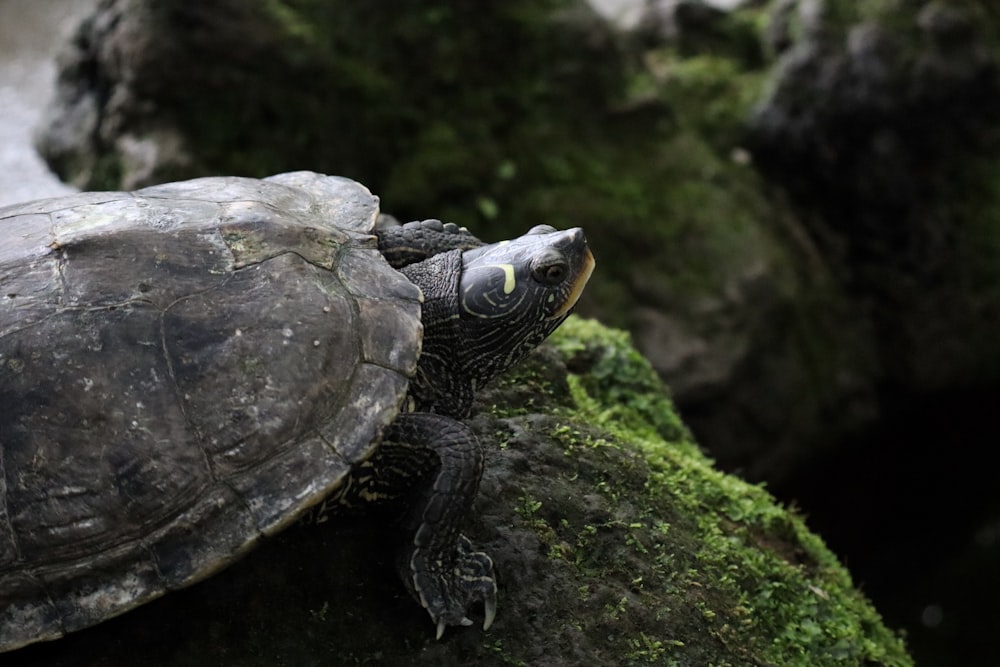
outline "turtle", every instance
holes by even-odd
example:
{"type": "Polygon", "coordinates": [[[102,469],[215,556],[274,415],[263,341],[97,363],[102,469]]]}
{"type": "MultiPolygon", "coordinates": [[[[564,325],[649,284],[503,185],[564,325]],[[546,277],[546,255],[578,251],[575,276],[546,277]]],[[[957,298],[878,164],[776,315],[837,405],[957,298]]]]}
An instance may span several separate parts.
{"type": "Polygon", "coordinates": [[[210,176],[123,192],[87,192],[0,208],[0,606],[0,652],[87,627],[201,580],[236,561],[262,540],[291,526],[347,506],[400,502],[398,571],[408,592],[428,611],[439,639],[447,626],[471,625],[469,608],[482,602],[484,630],[495,618],[497,588],[492,560],[460,533],[485,465],[482,447],[466,423],[475,390],[519,361],[570,315],[595,265],[583,231],[540,225],[512,240],[487,245],[465,229],[433,219],[401,223],[379,212],[379,200],[364,185],[347,178],[302,171],[262,178],[210,176]]]}

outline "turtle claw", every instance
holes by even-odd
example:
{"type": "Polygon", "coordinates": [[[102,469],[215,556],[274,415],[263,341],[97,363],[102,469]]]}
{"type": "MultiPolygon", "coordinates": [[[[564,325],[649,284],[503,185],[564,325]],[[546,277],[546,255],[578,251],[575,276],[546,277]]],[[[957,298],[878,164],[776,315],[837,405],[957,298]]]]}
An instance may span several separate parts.
{"type": "MultiPolygon", "coordinates": [[[[436,634],[436,640],[440,640],[447,626],[446,621],[442,618],[437,621],[436,634]]],[[[467,617],[463,617],[459,622],[458,625],[465,626],[469,626],[473,625],[473,621],[467,617]]],[[[484,629],[489,626],[485,626],[484,629]]]]}
{"type": "Polygon", "coordinates": [[[483,630],[485,631],[489,629],[495,619],[497,610],[497,602],[495,592],[494,594],[486,596],[484,600],[484,615],[483,630]]]}
{"type": "Polygon", "coordinates": [[[459,536],[454,559],[447,563],[437,559],[428,559],[422,550],[416,550],[410,555],[404,579],[414,596],[430,615],[436,627],[436,639],[441,639],[447,626],[470,626],[474,623],[467,615],[468,607],[483,600],[485,616],[483,628],[488,629],[495,619],[497,607],[497,590],[492,561],[487,554],[473,550],[467,538],[459,536]]]}

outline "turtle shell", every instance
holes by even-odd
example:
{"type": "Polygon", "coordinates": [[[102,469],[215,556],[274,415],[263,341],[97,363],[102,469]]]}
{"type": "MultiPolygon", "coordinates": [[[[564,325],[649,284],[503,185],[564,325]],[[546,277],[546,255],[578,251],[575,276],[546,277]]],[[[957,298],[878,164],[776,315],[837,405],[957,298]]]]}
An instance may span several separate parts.
{"type": "Polygon", "coordinates": [[[299,171],[266,179],[208,178],[151,187],[132,193],[88,193],[0,208],[0,651],[86,627],[205,577],[233,561],[264,536],[281,530],[343,483],[350,468],[373,454],[383,429],[398,413],[421,349],[420,291],[381,258],[372,233],[379,202],[364,186],[347,179],[299,171]]]}

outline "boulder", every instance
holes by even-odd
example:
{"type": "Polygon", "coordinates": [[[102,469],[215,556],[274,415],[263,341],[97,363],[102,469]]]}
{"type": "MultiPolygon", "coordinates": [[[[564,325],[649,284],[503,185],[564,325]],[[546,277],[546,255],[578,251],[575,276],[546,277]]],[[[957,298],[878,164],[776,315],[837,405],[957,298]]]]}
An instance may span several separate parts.
{"type": "Polygon", "coordinates": [[[439,642],[427,614],[406,594],[394,571],[392,515],[347,517],[287,530],[217,576],[92,628],[3,655],[4,667],[89,665],[111,667],[140,664],[162,666],[383,664],[388,665],[770,665],[904,667],[912,665],[900,638],[887,628],[832,554],[795,513],[780,507],[764,489],[719,472],[698,448],[677,415],[658,378],[621,332],[572,317],[539,352],[479,398],[472,423],[487,450],[486,473],[465,533],[494,556],[499,576],[499,612],[492,628],[450,628],[439,642]]]}

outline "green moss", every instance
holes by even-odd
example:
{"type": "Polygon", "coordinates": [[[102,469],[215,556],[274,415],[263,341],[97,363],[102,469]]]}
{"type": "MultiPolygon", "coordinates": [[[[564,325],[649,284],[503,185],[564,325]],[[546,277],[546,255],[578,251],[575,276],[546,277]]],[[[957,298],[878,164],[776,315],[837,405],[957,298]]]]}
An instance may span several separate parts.
{"type": "MultiPolygon", "coordinates": [[[[551,339],[572,372],[570,386],[576,405],[557,430],[571,456],[579,448],[607,448],[639,454],[648,471],[642,490],[637,494],[627,488],[627,472],[612,473],[593,488],[630,509],[602,524],[583,523],[571,536],[566,526],[548,526],[554,540],[572,538],[573,563],[594,575],[609,576],[623,561],[608,561],[598,548],[602,533],[615,530],[629,550],[650,568],[635,582],[636,594],[645,604],[668,609],[672,600],[681,599],[697,608],[706,632],[724,645],[742,647],[750,663],[792,665],[912,665],[900,639],[885,627],[870,603],[854,588],[849,575],[819,538],[810,532],[800,516],[777,504],[767,490],[719,472],[697,447],[682,424],[657,376],[630,344],[627,334],[572,317],[551,339]],[[604,431],[603,437],[571,424],[586,424],[604,431]]],[[[632,637],[630,659],[639,664],[655,664],[681,648],[669,638],[632,637]]],[[[629,601],[611,601],[605,610],[611,619],[629,614],[629,601]]],[[[531,520],[538,522],[537,506],[531,520]]]]}
{"type": "Polygon", "coordinates": [[[623,425],[632,431],[651,429],[652,433],[666,441],[678,443],[691,441],[690,435],[682,423],[663,387],[662,382],[645,360],[632,345],[629,333],[605,327],[595,321],[571,317],[550,339],[566,361],[568,367],[579,372],[569,376],[571,391],[578,407],[598,415],[598,424],[613,423],[623,425]]]}

